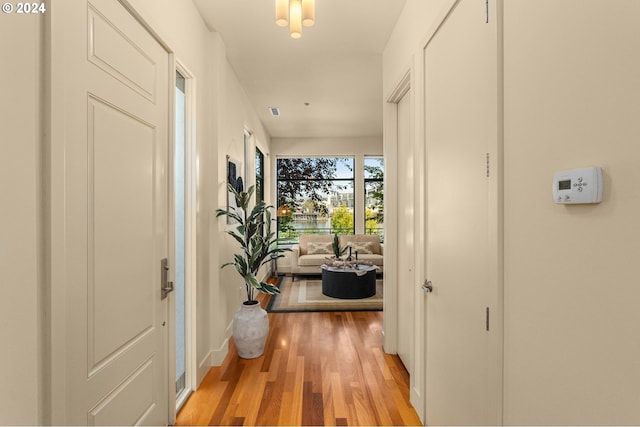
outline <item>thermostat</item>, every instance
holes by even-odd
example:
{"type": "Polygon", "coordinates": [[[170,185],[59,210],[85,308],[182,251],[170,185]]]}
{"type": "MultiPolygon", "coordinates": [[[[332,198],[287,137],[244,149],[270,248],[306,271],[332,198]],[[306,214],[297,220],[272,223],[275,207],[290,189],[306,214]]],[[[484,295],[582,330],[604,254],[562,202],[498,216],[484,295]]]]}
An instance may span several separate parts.
{"type": "Polygon", "coordinates": [[[553,196],[555,203],[566,204],[581,204],[598,203],[602,201],[603,184],[602,175],[602,169],[598,167],[587,167],[559,172],[554,175],[553,186],[553,196]]]}

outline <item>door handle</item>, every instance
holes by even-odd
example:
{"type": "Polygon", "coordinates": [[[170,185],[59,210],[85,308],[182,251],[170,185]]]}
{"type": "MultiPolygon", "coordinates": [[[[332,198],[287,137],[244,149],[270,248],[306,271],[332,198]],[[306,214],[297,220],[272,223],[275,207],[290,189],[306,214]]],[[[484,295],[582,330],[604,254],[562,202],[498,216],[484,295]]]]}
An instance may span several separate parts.
{"type": "Polygon", "coordinates": [[[426,293],[431,293],[433,290],[432,282],[429,280],[425,280],[425,281],[421,288],[426,293]]]}
{"type": "Polygon", "coordinates": [[[167,257],[161,260],[161,300],[167,299],[168,294],[174,291],[174,283],[168,280],[169,272],[169,266],[167,257]]]}
{"type": "Polygon", "coordinates": [[[168,295],[170,293],[174,291],[174,283],[170,281],[168,281],[166,286],[162,288],[162,295],[161,299],[165,299],[168,295]]]}

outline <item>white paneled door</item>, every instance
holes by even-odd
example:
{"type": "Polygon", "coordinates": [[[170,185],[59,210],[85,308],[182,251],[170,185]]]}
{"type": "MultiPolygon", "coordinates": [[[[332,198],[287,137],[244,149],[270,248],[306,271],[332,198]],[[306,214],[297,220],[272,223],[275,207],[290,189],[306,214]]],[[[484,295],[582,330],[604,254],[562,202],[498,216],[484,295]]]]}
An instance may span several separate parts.
{"type": "Polygon", "coordinates": [[[499,412],[499,351],[501,331],[496,268],[498,256],[496,223],[498,219],[496,199],[498,168],[497,26],[493,1],[488,15],[485,1],[459,0],[425,48],[425,124],[427,187],[427,234],[426,271],[433,291],[426,294],[426,423],[430,425],[491,425],[500,423],[499,412]]]}
{"type": "Polygon", "coordinates": [[[161,260],[168,257],[168,193],[170,56],[120,2],[113,0],[70,1],[73,5],[54,4],[52,10],[53,34],[64,38],[53,40],[53,55],[64,53],[64,62],[54,57],[54,85],[64,82],[64,112],[53,111],[54,128],[64,114],[64,143],[54,143],[52,150],[53,176],[60,171],[64,180],[52,186],[63,195],[62,200],[52,197],[53,229],[60,230],[55,219],[58,213],[64,214],[62,235],[54,230],[52,259],[64,263],[64,273],[54,276],[53,289],[65,292],[53,297],[54,320],[64,316],[64,327],[54,330],[54,364],[53,387],[64,394],[53,398],[53,423],[78,425],[167,425],[169,400],[167,300],[161,298],[161,260]]]}

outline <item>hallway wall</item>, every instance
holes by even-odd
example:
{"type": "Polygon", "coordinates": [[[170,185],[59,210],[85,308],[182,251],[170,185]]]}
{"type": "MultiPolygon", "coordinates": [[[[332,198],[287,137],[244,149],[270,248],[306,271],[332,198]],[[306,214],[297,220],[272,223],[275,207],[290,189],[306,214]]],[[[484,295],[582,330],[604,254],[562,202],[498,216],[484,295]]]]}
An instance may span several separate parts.
{"type": "Polygon", "coordinates": [[[637,261],[640,257],[640,229],[637,225],[640,208],[640,198],[635,184],[640,178],[640,123],[637,116],[640,112],[640,3],[635,0],[538,0],[534,1],[504,1],[505,201],[505,424],[639,425],[640,421],[640,321],[637,261]],[[551,184],[554,172],[587,166],[602,166],[604,174],[604,198],[599,205],[559,205],[552,203],[551,184]]]}
{"type": "MultiPolygon", "coordinates": [[[[255,143],[259,145],[267,163],[270,155],[270,140],[250,103],[233,70],[226,60],[222,61],[224,46],[220,39],[218,66],[216,73],[218,78],[216,99],[219,124],[217,136],[218,173],[215,183],[218,189],[217,198],[217,206],[213,206],[211,215],[216,222],[216,235],[211,237],[218,246],[219,252],[217,261],[210,262],[213,276],[213,270],[217,271],[218,287],[212,304],[215,308],[215,322],[218,326],[214,332],[212,351],[212,365],[220,365],[227,353],[228,340],[232,333],[232,322],[235,314],[246,299],[246,292],[244,283],[233,266],[220,270],[219,266],[233,260],[234,253],[238,252],[239,247],[237,242],[225,232],[236,225],[227,225],[224,217],[215,220],[215,208],[226,208],[227,198],[226,156],[228,155],[242,163],[241,175],[246,189],[254,182],[255,143]],[[244,135],[245,128],[253,134],[253,142],[245,154],[244,135]]],[[[265,182],[271,179],[270,171],[266,172],[265,182]]],[[[265,193],[267,203],[271,203],[269,198],[270,194],[265,193]]]]}
{"type": "Polygon", "coordinates": [[[36,425],[42,424],[43,401],[41,324],[43,309],[41,254],[42,221],[41,186],[42,170],[40,160],[42,152],[41,142],[42,60],[43,49],[39,40],[43,33],[44,16],[23,16],[1,13],[0,18],[0,52],[12,61],[6,61],[0,73],[0,192],[0,287],[2,294],[0,301],[0,340],[2,347],[0,354],[0,400],[0,426],[21,424],[36,425]]]}
{"type": "MultiPolygon", "coordinates": [[[[504,373],[503,422],[510,425],[576,424],[616,425],[640,423],[638,386],[640,379],[639,313],[636,302],[640,299],[635,262],[640,256],[640,229],[635,225],[640,209],[640,200],[633,184],[640,179],[638,164],[640,132],[637,115],[640,110],[640,61],[636,52],[640,51],[640,3],[633,0],[564,0],[508,1],[504,2],[504,253],[504,373]],[[551,184],[554,172],[591,165],[604,167],[604,199],[600,205],[565,206],[552,203],[551,184]]],[[[385,95],[409,66],[421,73],[420,51],[435,27],[434,18],[454,1],[425,2],[408,0],[383,56],[385,95]]],[[[418,115],[416,133],[424,125],[418,115]]]]}

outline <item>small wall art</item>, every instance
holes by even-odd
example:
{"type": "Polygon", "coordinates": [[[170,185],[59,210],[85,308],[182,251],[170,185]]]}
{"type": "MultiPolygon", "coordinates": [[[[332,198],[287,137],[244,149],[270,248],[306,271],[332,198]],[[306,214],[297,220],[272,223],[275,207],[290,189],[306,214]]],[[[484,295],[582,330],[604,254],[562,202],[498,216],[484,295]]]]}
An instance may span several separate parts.
{"type": "MultiPolygon", "coordinates": [[[[241,176],[242,166],[241,162],[228,156],[227,157],[227,184],[231,185],[237,192],[244,191],[243,177],[241,176]]],[[[232,194],[227,192],[227,211],[231,208],[237,208],[238,204],[235,198],[232,194]]],[[[232,218],[227,217],[227,224],[231,224],[235,222],[232,218]]]]}

